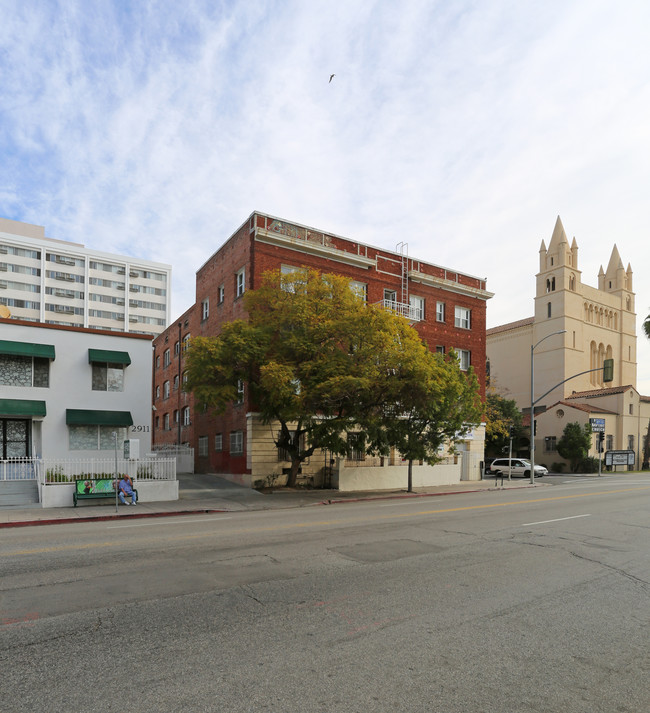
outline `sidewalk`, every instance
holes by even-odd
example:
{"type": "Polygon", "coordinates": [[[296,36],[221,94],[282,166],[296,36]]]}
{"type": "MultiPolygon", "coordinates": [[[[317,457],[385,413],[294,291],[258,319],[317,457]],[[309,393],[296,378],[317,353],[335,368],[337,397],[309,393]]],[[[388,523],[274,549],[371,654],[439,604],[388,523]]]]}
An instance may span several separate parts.
{"type": "Polygon", "coordinates": [[[140,502],[134,507],[129,505],[116,507],[103,501],[80,503],[77,507],[55,508],[30,508],[12,507],[0,508],[0,528],[131,518],[160,517],[219,512],[236,512],[332,505],[369,500],[429,497],[494,490],[543,487],[544,483],[536,482],[533,487],[527,479],[505,480],[503,486],[492,478],[480,481],[464,482],[448,486],[415,489],[413,493],[408,493],[404,490],[343,492],[332,490],[280,489],[266,493],[231,484],[216,476],[197,476],[193,479],[179,477],[180,496],[178,501],[140,502]],[[207,483],[215,487],[204,487],[207,483]]]}

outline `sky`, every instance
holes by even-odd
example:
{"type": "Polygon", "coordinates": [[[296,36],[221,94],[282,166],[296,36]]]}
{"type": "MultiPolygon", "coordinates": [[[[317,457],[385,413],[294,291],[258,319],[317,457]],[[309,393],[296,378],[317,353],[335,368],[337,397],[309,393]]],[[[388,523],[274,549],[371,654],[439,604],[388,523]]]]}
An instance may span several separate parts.
{"type": "Polygon", "coordinates": [[[410,256],[483,278],[495,296],[488,303],[488,327],[532,316],[541,240],[549,243],[558,214],[570,239],[577,238],[582,282],[596,287],[599,266],[606,268],[615,243],[625,266],[632,264],[636,296],[639,392],[650,395],[650,345],[640,328],[650,309],[650,67],[650,4],[645,0],[374,0],[92,0],[4,0],[0,1],[0,217],[46,226],[46,236],[83,243],[88,247],[173,265],[172,319],[194,303],[195,271],[255,210],[390,250],[406,241],[410,256]]]}

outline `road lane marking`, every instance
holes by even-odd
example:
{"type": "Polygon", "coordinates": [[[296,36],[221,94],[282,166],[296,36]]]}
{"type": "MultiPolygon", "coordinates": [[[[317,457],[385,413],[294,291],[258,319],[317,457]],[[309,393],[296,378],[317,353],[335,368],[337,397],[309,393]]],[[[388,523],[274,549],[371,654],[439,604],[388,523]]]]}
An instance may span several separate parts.
{"type": "MultiPolygon", "coordinates": [[[[217,523],[226,520],[232,519],[232,517],[221,517],[217,518],[213,517],[214,518],[209,518],[195,519],[191,520],[186,518],[174,521],[165,520],[164,525],[183,524],[191,524],[205,522],[217,523]]],[[[130,524],[120,525],[110,525],[105,529],[119,529],[141,527],[161,526],[164,523],[158,522],[149,522],[147,523],[130,524]]]]}
{"type": "MultiPolygon", "coordinates": [[[[496,508],[572,499],[633,492],[650,489],[650,485],[636,488],[628,488],[596,492],[591,491],[586,493],[538,498],[532,498],[526,500],[430,510],[399,514],[357,518],[353,520],[342,518],[312,522],[302,522],[294,524],[287,524],[265,527],[257,527],[237,528],[227,533],[231,535],[287,531],[293,529],[364,522],[373,522],[385,520],[406,518],[427,515],[461,512],[473,510],[484,510],[496,508]]],[[[97,549],[103,547],[123,547],[123,542],[112,542],[77,545],[70,545],[4,553],[0,553],[0,557],[7,557],[85,549],[97,549]]],[[[174,542],[210,537],[213,533],[201,533],[199,534],[176,536],[174,542]]],[[[223,536],[221,532],[214,536],[223,536]]],[[[216,525],[220,520],[215,520],[216,525]]]]}
{"type": "Polygon", "coordinates": [[[529,526],[549,523],[580,518],[587,517],[591,516],[591,514],[584,514],[582,515],[578,515],[567,517],[535,522],[527,523],[522,524],[521,526],[529,526]]]}

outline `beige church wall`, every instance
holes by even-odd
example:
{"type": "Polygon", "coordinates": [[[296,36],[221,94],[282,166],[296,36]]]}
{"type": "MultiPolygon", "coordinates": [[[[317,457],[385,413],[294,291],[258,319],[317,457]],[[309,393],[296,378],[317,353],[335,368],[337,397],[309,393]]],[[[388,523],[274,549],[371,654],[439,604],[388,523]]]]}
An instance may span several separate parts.
{"type": "Polygon", "coordinates": [[[532,324],[522,327],[487,336],[486,345],[486,353],[490,363],[490,389],[507,399],[514,399],[520,409],[530,405],[530,348],[532,341],[532,324]]]}

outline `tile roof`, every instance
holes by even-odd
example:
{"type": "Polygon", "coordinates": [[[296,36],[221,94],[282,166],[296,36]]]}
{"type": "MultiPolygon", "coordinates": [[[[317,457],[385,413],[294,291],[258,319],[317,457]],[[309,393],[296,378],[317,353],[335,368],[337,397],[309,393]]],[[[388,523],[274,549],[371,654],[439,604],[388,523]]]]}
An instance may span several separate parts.
{"type": "Polygon", "coordinates": [[[491,328],[486,330],[486,335],[490,336],[491,335],[500,333],[516,329],[525,326],[533,325],[534,321],[534,317],[531,317],[523,319],[491,328]]]}
{"type": "Polygon", "coordinates": [[[565,398],[568,399],[575,399],[590,398],[617,394],[626,392],[627,390],[632,389],[636,390],[631,384],[623,386],[604,388],[578,392],[574,392],[565,398]]]}
{"type": "Polygon", "coordinates": [[[600,413],[605,414],[618,415],[617,412],[590,404],[585,404],[576,402],[572,403],[562,400],[557,402],[548,408],[547,412],[554,408],[561,405],[588,413],[600,413]]]}

